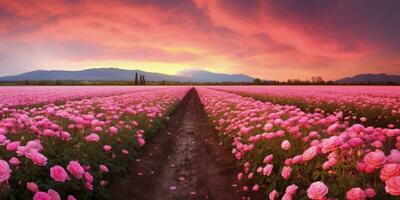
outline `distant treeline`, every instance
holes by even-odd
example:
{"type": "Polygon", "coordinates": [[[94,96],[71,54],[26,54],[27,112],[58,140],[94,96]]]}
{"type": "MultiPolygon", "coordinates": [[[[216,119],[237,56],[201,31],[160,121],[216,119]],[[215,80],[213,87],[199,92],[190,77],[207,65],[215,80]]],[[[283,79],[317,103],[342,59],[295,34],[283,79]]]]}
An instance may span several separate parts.
{"type": "Polygon", "coordinates": [[[280,81],[263,81],[259,79],[256,79],[252,82],[205,82],[201,83],[193,82],[184,82],[162,81],[139,81],[132,80],[126,81],[120,81],[116,80],[112,81],[96,80],[98,81],[72,80],[35,80],[13,81],[0,81],[0,86],[26,85],[88,85],[143,85],[400,85],[400,83],[390,82],[380,83],[368,82],[364,83],[348,84],[339,83],[332,81],[315,82],[307,81],[296,80],[280,81]]]}

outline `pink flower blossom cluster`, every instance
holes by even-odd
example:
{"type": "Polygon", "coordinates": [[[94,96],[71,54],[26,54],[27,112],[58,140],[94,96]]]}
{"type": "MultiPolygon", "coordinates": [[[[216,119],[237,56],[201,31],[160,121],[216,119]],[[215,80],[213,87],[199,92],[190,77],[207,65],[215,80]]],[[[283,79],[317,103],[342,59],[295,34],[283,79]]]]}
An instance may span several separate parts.
{"type": "Polygon", "coordinates": [[[233,93],[204,87],[200,87],[198,90],[206,111],[214,126],[221,136],[232,141],[232,153],[242,168],[236,179],[252,183],[257,186],[257,191],[263,191],[269,194],[269,199],[347,199],[351,200],[378,199],[396,199],[400,194],[400,129],[374,127],[350,122],[344,119],[343,112],[337,111],[332,113],[306,112],[293,105],[282,105],[260,101],[233,93]]]}

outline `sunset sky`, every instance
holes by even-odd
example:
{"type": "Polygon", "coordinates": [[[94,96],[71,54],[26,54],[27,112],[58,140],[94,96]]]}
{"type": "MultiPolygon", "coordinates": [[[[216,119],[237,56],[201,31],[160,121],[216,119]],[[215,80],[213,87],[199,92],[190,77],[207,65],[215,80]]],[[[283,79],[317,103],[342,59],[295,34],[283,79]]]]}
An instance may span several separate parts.
{"type": "Polygon", "coordinates": [[[285,80],[291,78],[305,79],[317,74],[328,80],[363,73],[381,73],[400,74],[400,0],[394,0],[225,0],[140,0],[100,1],[72,0],[68,1],[40,0],[0,0],[0,75],[9,75],[39,69],[57,69],[76,70],[97,67],[116,67],[128,69],[137,69],[172,74],[184,69],[203,69],[216,72],[233,73],[240,73],[271,80],[285,80]]]}

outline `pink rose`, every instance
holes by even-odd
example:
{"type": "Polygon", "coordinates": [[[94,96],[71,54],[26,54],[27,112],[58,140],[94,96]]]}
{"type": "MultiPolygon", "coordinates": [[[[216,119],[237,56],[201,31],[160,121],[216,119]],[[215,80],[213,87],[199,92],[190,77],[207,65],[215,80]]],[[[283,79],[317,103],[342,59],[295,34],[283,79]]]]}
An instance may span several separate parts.
{"type": "Polygon", "coordinates": [[[399,196],[400,194],[400,176],[394,176],[396,177],[392,177],[385,181],[386,186],[385,187],[385,191],[390,194],[394,196],[399,196]]]}
{"type": "Polygon", "coordinates": [[[368,188],[364,190],[364,192],[367,198],[374,198],[376,194],[375,190],[372,188],[368,188]]]}
{"type": "Polygon", "coordinates": [[[28,182],[26,185],[27,189],[34,193],[35,193],[39,191],[39,189],[36,183],[32,182],[28,182]]]}
{"type": "Polygon", "coordinates": [[[107,181],[103,180],[100,181],[100,186],[104,187],[109,183],[107,181]]]}
{"type": "Polygon", "coordinates": [[[109,172],[109,170],[106,165],[102,164],[100,166],[99,164],[100,170],[100,171],[105,173],[109,172]]]}
{"type": "Polygon", "coordinates": [[[138,140],[139,146],[143,146],[145,144],[145,140],[142,138],[138,138],[138,140]]]}
{"type": "Polygon", "coordinates": [[[67,200],[78,200],[72,195],[68,195],[67,200]]]}
{"type": "Polygon", "coordinates": [[[263,175],[265,176],[269,176],[271,174],[273,167],[273,165],[271,164],[266,165],[263,169],[263,175]]]}
{"type": "Polygon", "coordinates": [[[266,156],[263,161],[265,164],[269,164],[272,160],[273,159],[273,155],[271,154],[270,154],[266,156]]]}
{"type": "Polygon", "coordinates": [[[52,200],[50,195],[48,193],[44,192],[36,192],[33,198],[33,200],[52,200]]]}
{"type": "Polygon", "coordinates": [[[394,150],[391,150],[391,152],[389,156],[387,156],[387,161],[391,163],[400,163],[400,151],[396,149],[392,149],[394,150]]]}
{"type": "Polygon", "coordinates": [[[4,160],[0,160],[0,183],[7,181],[9,179],[11,175],[11,169],[9,168],[9,164],[5,161],[4,160]]]}
{"type": "Polygon", "coordinates": [[[119,131],[118,130],[116,127],[111,127],[110,128],[109,127],[110,133],[115,134],[119,131]]]}
{"type": "Polygon", "coordinates": [[[281,148],[284,150],[286,150],[286,151],[290,149],[291,145],[291,144],[288,140],[284,140],[281,144],[281,148]]]}
{"type": "Polygon", "coordinates": [[[366,155],[364,156],[363,160],[366,165],[367,163],[367,171],[369,167],[372,171],[381,167],[385,164],[386,160],[386,158],[384,154],[385,153],[380,150],[377,150],[373,152],[370,152],[366,155]]]}
{"type": "Polygon", "coordinates": [[[338,124],[337,123],[330,125],[327,129],[327,133],[331,134],[338,128],[338,124]]]}
{"type": "Polygon", "coordinates": [[[341,139],[336,136],[333,136],[329,138],[324,140],[321,145],[322,145],[322,151],[323,153],[327,153],[333,151],[337,149],[341,142],[341,139]]]}
{"type": "Polygon", "coordinates": [[[104,151],[108,152],[112,150],[112,147],[108,145],[104,145],[103,148],[104,151]]]}
{"type": "Polygon", "coordinates": [[[20,142],[19,141],[15,141],[13,142],[12,142],[8,144],[7,145],[6,147],[7,151],[17,151],[18,147],[20,146],[20,142]]]}
{"type": "Polygon", "coordinates": [[[257,184],[252,187],[252,191],[259,191],[259,185],[257,184]]]}
{"type": "Polygon", "coordinates": [[[43,166],[47,165],[47,158],[42,154],[36,151],[32,151],[26,156],[30,159],[31,159],[34,164],[39,166],[43,166]]]}
{"type": "Polygon", "coordinates": [[[92,183],[94,179],[92,175],[88,172],[84,172],[83,177],[84,175],[84,178],[86,181],[91,183],[91,181],[92,183]]]}
{"type": "Polygon", "coordinates": [[[85,182],[85,187],[89,190],[93,190],[93,184],[89,182],[85,182]]]}
{"type": "Polygon", "coordinates": [[[351,138],[348,142],[348,144],[352,146],[353,147],[357,147],[362,145],[363,141],[361,138],[357,137],[353,138],[351,138]]]}
{"type": "Polygon", "coordinates": [[[51,200],[61,200],[61,198],[58,192],[54,191],[56,190],[49,189],[48,192],[48,193],[50,196],[51,200]]]}
{"type": "Polygon", "coordinates": [[[91,134],[86,137],[85,138],[86,141],[89,142],[99,142],[100,138],[97,134],[91,133],[93,134],[91,134]]]}
{"type": "Polygon", "coordinates": [[[289,185],[286,189],[285,192],[288,194],[293,195],[297,192],[298,186],[294,184],[291,184],[293,185],[289,185]]]}
{"type": "Polygon", "coordinates": [[[278,196],[278,192],[275,190],[273,190],[273,191],[269,193],[269,200],[275,200],[278,196]]]}
{"type": "Polygon", "coordinates": [[[80,179],[81,179],[84,173],[84,169],[83,168],[78,161],[70,161],[67,167],[67,169],[75,178],[79,180],[80,179]]]}
{"type": "Polygon", "coordinates": [[[291,167],[286,166],[284,167],[283,168],[281,174],[281,175],[284,179],[288,179],[291,175],[292,169],[291,167]]]}
{"type": "Polygon", "coordinates": [[[10,164],[16,166],[20,165],[21,162],[20,162],[18,158],[14,157],[12,157],[9,161],[10,164]]]}
{"type": "Polygon", "coordinates": [[[129,151],[125,149],[124,148],[121,152],[125,155],[128,155],[129,153],[129,151]]]}
{"type": "Polygon", "coordinates": [[[281,200],[293,200],[293,195],[288,193],[285,193],[282,198],[281,200]]]}
{"type": "Polygon", "coordinates": [[[50,177],[54,180],[58,182],[65,182],[67,180],[68,176],[67,172],[64,169],[64,168],[58,165],[56,165],[50,168],[50,177]]]}
{"type": "Polygon", "coordinates": [[[357,187],[358,188],[353,188],[349,190],[346,194],[346,199],[349,200],[364,200],[366,197],[364,192],[361,188],[357,187]]]}
{"type": "Polygon", "coordinates": [[[239,180],[241,180],[243,177],[243,173],[238,173],[237,178],[239,180]]]}
{"type": "Polygon", "coordinates": [[[302,157],[303,161],[308,161],[314,158],[317,154],[317,148],[313,146],[307,149],[307,150],[303,152],[302,157]]]}
{"type": "Polygon", "coordinates": [[[328,192],[328,187],[322,182],[318,181],[311,184],[309,188],[307,190],[307,195],[310,199],[319,200],[324,199],[328,192]]]}
{"type": "Polygon", "coordinates": [[[382,181],[385,181],[390,178],[395,176],[399,176],[400,174],[400,164],[394,163],[388,163],[390,164],[385,164],[383,168],[382,168],[380,173],[380,177],[382,181]]]}

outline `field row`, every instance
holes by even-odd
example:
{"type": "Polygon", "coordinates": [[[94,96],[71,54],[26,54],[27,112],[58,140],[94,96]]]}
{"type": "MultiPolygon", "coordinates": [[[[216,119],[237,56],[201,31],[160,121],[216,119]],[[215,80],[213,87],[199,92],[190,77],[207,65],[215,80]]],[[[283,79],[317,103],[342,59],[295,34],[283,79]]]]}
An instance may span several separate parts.
{"type": "Polygon", "coordinates": [[[48,103],[61,102],[71,100],[89,98],[97,96],[103,96],[123,94],[128,93],[142,91],[151,89],[164,88],[160,86],[138,86],[134,87],[130,86],[106,86],[108,87],[100,86],[29,86],[25,87],[15,86],[8,86],[6,87],[0,87],[0,109],[6,110],[10,107],[32,105],[48,103]]]}
{"type": "MultiPolygon", "coordinates": [[[[0,168],[1,198],[12,199],[54,199],[101,199],[109,197],[106,187],[109,181],[126,173],[132,160],[140,147],[145,144],[147,138],[162,126],[167,117],[171,113],[187,92],[190,87],[175,87],[173,88],[155,88],[139,91],[135,89],[123,94],[107,96],[95,96],[87,99],[68,101],[60,105],[49,104],[31,108],[17,109],[4,113],[0,122],[0,168]]],[[[85,88],[79,88],[75,93],[71,91],[71,96],[81,93],[85,88]]],[[[113,92],[121,92],[120,88],[113,92]]],[[[110,93],[102,91],[101,94],[110,93]]]]}
{"type": "Polygon", "coordinates": [[[390,86],[243,86],[223,87],[213,86],[214,89],[232,92],[240,95],[247,96],[263,101],[284,105],[293,105],[301,109],[306,112],[321,112],[328,115],[335,112],[342,112],[345,120],[353,124],[358,123],[368,126],[391,127],[400,123],[400,87],[390,86]]]}
{"type": "MultiPolygon", "coordinates": [[[[293,105],[281,105],[268,102],[258,101],[252,98],[235,94],[246,90],[243,88],[220,87],[216,89],[199,88],[199,95],[212,122],[222,139],[232,146],[232,153],[237,159],[242,172],[236,175],[238,180],[249,180],[255,184],[246,186],[242,190],[265,192],[270,199],[304,199],[324,199],[329,198],[354,200],[371,198],[378,199],[393,199],[400,194],[400,137],[400,129],[388,128],[368,127],[344,120],[343,112],[338,111],[330,113],[314,112],[305,112],[293,105]],[[235,91],[235,93],[221,91],[221,89],[229,91],[235,91]]],[[[251,89],[247,88],[247,93],[253,93],[251,89]]],[[[366,109],[360,106],[359,110],[366,109]]]]}

